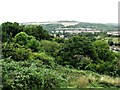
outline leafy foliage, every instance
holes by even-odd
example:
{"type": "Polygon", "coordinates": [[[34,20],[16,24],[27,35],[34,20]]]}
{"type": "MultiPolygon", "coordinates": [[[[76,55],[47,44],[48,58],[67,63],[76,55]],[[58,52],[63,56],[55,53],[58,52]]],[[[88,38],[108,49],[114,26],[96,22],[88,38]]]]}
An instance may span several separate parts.
{"type": "Polygon", "coordinates": [[[43,64],[50,66],[53,66],[54,64],[54,58],[51,56],[49,56],[43,52],[41,53],[33,53],[33,59],[36,60],[40,60],[44,63],[43,64]]]}
{"type": "Polygon", "coordinates": [[[29,25],[24,28],[24,33],[25,31],[28,35],[32,35],[33,36],[38,40],[46,39],[50,39],[50,36],[46,30],[44,30],[42,26],[38,25],[39,26],[35,25],[29,25]]]}
{"type": "Polygon", "coordinates": [[[87,56],[94,60],[98,59],[97,58],[97,55],[95,51],[94,46],[93,46],[91,41],[85,37],[76,36],[71,38],[70,38],[64,42],[66,43],[62,46],[64,47],[59,51],[58,55],[62,56],[61,57],[61,60],[59,61],[58,62],[64,65],[69,64],[75,67],[78,67],[76,64],[80,62],[82,57],[86,57],[87,56]],[[62,60],[64,61],[61,61],[62,60]]]}
{"type": "Polygon", "coordinates": [[[35,52],[39,51],[39,45],[40,45],[38,40],[35,39],[35,37],[27,35],[25,32],[21,32],[17,34],[14,39],[14,42],[20,44],[20,45],[24,45],[29,48],[35,52]]]}
{"type": "Polygon", "coordinates": [[[14,23],[10,22],[4,22],[6,23],[2,23],[2,28],[3,36],[3,40],[1,41],[5,41],[4,42],[8,40],[15,36],[16,34],[22,31],[22,29],[19,25],[19,23],[15,22],[14,23]],[[9,39],[8,39],[8,38],[9,38],[9,39]]]}
{"type": "Polygon", "coordinates": [[[40,44],[39,41],[34,38],[33,38],[29,40],[26,46],[32,50],[34,51],[32,52],[38,52],[40,48],[40,44]]]}
{"type": "Polygon", "coordinates": [[[40,40],[40,48],[41,46],[40,52],[44,52],[48,54],[48,55],[55,56],[56,52],[60,49],[60,46],[57,42],[53,41],[42,40],[41,42],[40,40]]]}
{"type": "Polygon", "coordinates": [[[7,89],[11,90],[15,89],[24,90],[22,89],[27,90],[29,89],[32,90],[49,89],[64,87],[65,87],[66,84],[65,83],[67,82],[66,79],[64,79],[62,75],[57,73],[52,70],[47,69],[45,68],[41,68],[36,66],[36,63],[32,63],[28,66],[24,66],[22,65],[26,62],[18,62],[11,60],[5,60],[3,63],[3,76],[4,74],[3,81],[3,90],[9,90],[7,89]],[[11,61],[8,63],[6,62],[11,61]]]}
{"type": "Polygon", "coordinates": [[[28,35],[26,33],[22,32],[21,32],[17,34],[14,39],[15,39],[15,43],[17,43],[21,45],[26,45],[28,41],[28,35]]]}
{"type": "MultiPolygon", "coordinates": [[[[83,87],[92,87],[90,86],[97,87],[109,87],[113,86],[115,87],[119,86],[119,80],[115,80],[118,82],[112,82],[108,80],[110,85],[107,84],[109,83],[100,79],[100,74],[106,74],[112,76],[120,76],[120,53],[118,52],[114,52],[109,49],[109,45],[111,45],[111,44],[110,40],[109,43],[104,41],[105,33],[102,33],[94,35],[87,33],[88,34],[83,33],[80,35],[68,35],[67,38],[58,38],[60,37],[51,38],[47,31],[44,30],[42,26],[38,25],[31,25],[23,26],[25,25],[20,25],[16,23],[7,22],[2,24],[3,28],[3,32],[2,33],[3,37],[2,50],[2,60],[0,60],[0,66],[2,63],[3,67],[2,71],[3,75],[3,90],[9,90],[7,89],[14,90],[18,89],[23,90],[34,90],[45,89],[62,88],[71,86],[76,88],[83,87]],[[99,79],[93,79],[93,75],[99,79]],[[100,36],[99,40],[95,36],[100,36]],[[99,73],[99,74],[95,74],[92,71],[99,73]],[[81,70],[89,70],[86,72],[81,70]]],[[[61,25],[59,26],[58,24],[58,27],[62,27],[61,25]]],[[[88,27],[87,23],[85,26],[88,27]]]]}
{"type": "Polygon", "coordinates": [[[115,57],[114,53],[113,52],[109,50],[109,46],[108,43],[107,43],[104,41],[97,40],[99,41],[95,41],[94,43],[96,50],[96,51],[98,54],[98,56],[100,60],[109,61],[113,60],[115,57]]]}
{"type": "Polygon", "coordinates": [[[2,53],[3,51],[2,55],[3,53],[3,58],[8,58],[9,57],[16,61],[20,61],[20,60],[24,61],[25,60],[29,60],[31,55],[31,50],[29,49],[27,49],[23,47],[16,43],[4,43],[3,46],[2,53]]]}

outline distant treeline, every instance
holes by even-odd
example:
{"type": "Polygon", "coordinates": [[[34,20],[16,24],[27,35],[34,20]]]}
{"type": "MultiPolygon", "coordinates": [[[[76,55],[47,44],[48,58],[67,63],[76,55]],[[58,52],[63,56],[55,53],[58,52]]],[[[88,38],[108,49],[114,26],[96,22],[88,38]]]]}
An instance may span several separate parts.
{"type": "MultiPolygon", "coordinates": [[[[81,22],[75,25],[66,26],[66,28],[89,28],[98,30],[107,31],[109,30],[110,31],[114,30],[118,30],[118,28],[117,24],[107,24],[93,23],[89,23],[81,22]]],[[[45,29],[49,32],[51,32],[51,31],[56,29],[57,28],[62,28],[60,27],[65,28],[65,26],[61,24],[42,24],[42,25],[44,28],[45,29]]]]}

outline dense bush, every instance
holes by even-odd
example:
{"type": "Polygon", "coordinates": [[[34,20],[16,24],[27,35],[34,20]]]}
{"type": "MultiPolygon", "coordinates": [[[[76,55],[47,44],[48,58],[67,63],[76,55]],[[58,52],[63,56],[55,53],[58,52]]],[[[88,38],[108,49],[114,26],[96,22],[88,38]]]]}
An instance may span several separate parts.
{"type": "Polygon", "coordinates": [[[38,51],[43,52],[44,52],[48,54],[48,55],[55,56],[56,52],[60,49],[60,45],[56,42],[55,41],[41,40],[40,43],[40,50],[38,51]]]}
{"type": "Polygon", "coordinates": [[[41,53],[33,53],[33,59],[36,60],[41,60],[42,61],[44,65],[53,66],[54,66],[54,58],[51,56],[49,56],[43,52],[41,53]]]}
{"type": "Polygon", "coordinates": [[[28,48],[23,47],[16,43],[5,43],[1,46],[4,46],[2,48],[2,52],[3,58],[8,58],[9,57],[14,60],[16,61],[20,61],[20,60],[24,61],[25,60],[29,60],[31,56],[32,52],[31,53],[31,49],[26,49],[28,48]]]}
{"type": "Polygon", "coordinates": [[[15,43],[17,43],[21,45],[26,45],[28,41],[28,36],[25,32],[21,32],[17,34],[14,39],[15,43]]]}
{"type": "Polygon", "coordinates": [[[99,40],[96,40],[94,43],[95,49],[98,54],[98,58],[101,60],[108,61],[113,61],[111,60],[115,59],[115,55],[109,48],[109,46],[107,42],[99,40]]]}
{"type": "Polygon", "coordinates": [[[33,38],[29,40],[26,46],[32,50],[34,52],[38,52],[39,51],[41,47],[40,46],[40,42],[34,38],[33,38]]]}
{"type": "Polygon", "coordinates": [[[112,76],[116,76],[117,74],[117,61],[115,61],[115,60],[111,62],[109,61],[104,62],[103,60],[100,60],[96,63],[92,63],[88,64],[85,68],[87,69],[85,70],[90,70],[96,72],[100,74],[104,74],[112,76]]]}
{"type": "Polygon", "coordinates": [[[20,44],[20,45],[24,45],[25,47],[29,48],[35,52],[38,52],[40,48],[39,49],[40,46],[39,41],[35,39],[35,37],[27,35],[25,32],[21,32],[19,33],[15,36],[13,40],[15,41],[13,42],[20,44]]]}
{"type": "Polygon", "coordinates": [[[67,65],[65,64],[71,65],[77,68],[79,66],[76,66],[76,64],[81,62],[81,58],[84,57],[88,57],[94,60],[97,60],[97,54],[95,50],[95,48],[91,41],[87,38],[85,37],[76,36],[72,37],[66,40],[60,51],[58,52],[58,56],[61,56],[56,59],[58,59],[58,63],[62,64],[63,65],[67,65]]]}
{"type": "Polygon", "coordinates": [[[57,42],[58,43],[64,43],[65,38],[64,40],[64,38],[56,37],[52,39],[54,40],[53,41],[57,42]]]}
{"type": "Polygon", "coordinates": [[[10,59],[8,64],[7,61],[9,60],[5,61],[7,60],[3,61],[3,90],[17,90],[15,89],[20,90],[35,90],[46,89],[50,89],[57,88],[66,87],[66,84],[67,82],[65,78],[63,78],[63,76],[52,70],[44,68],[37,67],[35,62],[34,64],[34,62],[32,63],[28,66],[23,66],[23,62],[18,62],[11,60],[10,59]]]}

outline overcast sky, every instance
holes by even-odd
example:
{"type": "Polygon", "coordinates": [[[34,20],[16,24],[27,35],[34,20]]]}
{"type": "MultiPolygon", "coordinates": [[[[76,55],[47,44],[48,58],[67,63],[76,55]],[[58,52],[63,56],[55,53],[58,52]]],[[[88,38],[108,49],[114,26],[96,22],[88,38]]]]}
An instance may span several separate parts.
{"type": "Polygon", "coordinates": [[[0,0],[0,23],[7,21],[18,22],[33,22],[50,21],[67,20],[72,20],[84,22],[105,23],[117,23],[118,21],[118,1],[120,0],[0,0]]]}

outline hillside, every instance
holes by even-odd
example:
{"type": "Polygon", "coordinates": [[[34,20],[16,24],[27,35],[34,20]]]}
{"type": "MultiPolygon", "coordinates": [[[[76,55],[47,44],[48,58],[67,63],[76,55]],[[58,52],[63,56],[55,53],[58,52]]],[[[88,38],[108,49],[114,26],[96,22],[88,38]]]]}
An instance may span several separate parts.
{"type": "MultiPolygon", "coordinates": [[[[114,52],[109,46],[114,45],[119,46],[120,44],[118,43],[114,44],[114,42],[118,36],[109,36],[104,33],[91,34],[91,33],[72,34],[68,34],[67,38],[63,38],[59,36],[59,35],[55,37],[50,34],[40,25],[20,25],[19,23],[15,22],[14,23],[10,22],[4,22],[6,23],[2,23],[2,58],[0,61],[0,66],[2,65],[2,85],[3,90],[42,90],[40,89],[47,90],[47,89],[52,90],[58,88],[111,88],[120,89],[120,52],[118,51],[114,52]]],[[[57,23],[57,27],[65,27],[62,25],[57,23]]],[[[51,26],[55,24],[53,24],[48,26],[51,26]]]]}
{"type": "Polygon", "coordinates": [[[26,83],[27,84],[29,82],[39,83],[40,81],[39,80],[41,79],[39,75],[41,75],[42,78],[43,76],[43,80],[41,81],[45,80],[45,81],[48,85],[48,87],[50,87],[50,83],[52,84],[56,83],[55,85],[57,86],[57,82],[65,84],[61,86],[63,86],[63,88],[110,88],[120,90],[120,77],[113,77],[106,75],[101,75],[97,73],[87,70],[82,70],[72,69],[58,65],[57,65],[53,68],[46,68],[44,65],[44,67],[41,65],[37,66],[38,64],[37,65],[36,61],[30,61],[25,63],[21,62],[16,62],[14,61],[7,63],[7,61],[0,60],[0,64],[3,63],[3,70],[5,67],[9,67],[11,68],[6,68],[7,72],[6,72],[8,76],[10,76],[14,78],[8,78],[10,79],[6,80],[6,86],[7,84],[7,83],[12,86],[13,85],[14,87],[18,86],[19,87],[26,86],[23,88],[29,88],[29,86],[33,86],[32,89],[33,90],[35,89],[35,86],[36,85],[31,85],[27,86],[22,84],[26,83]],[[31,81],[32,77],[34,77],[34,81],[31,81]],[[15,85],[14,82],[16,82],[16,86],[14,86],[15,85]],[[31,62],[34,63],[30,65],[31,62]],[[55,81],[50,81],[53,79],[55,81]],[[35,81],[39,81],[39,82],[35,82],[35,81]],[[27,65],[29,66],[24,66],[27,65]],[[15,77],[13,77],[14,75],[15,77]],[[62,78],[62,82],[61,80],[62,78]],[[23,83],[21,83],[22,81],[23,83]],[[13,65],[14,64],[16,65],[13,65]],[[15,70],[12,70],[13,69],[15,70]],[[26,74],[28,75],[25,75],[26,74]],[[16,76],[17,75],[19,76],[16,76]],[[24,82],[23,81],[24,79],[24,82]],[[58,81],[59,80],[61,81],[58,81]]]}
{"type": "Polygon", "coordinates": [[[111,23],[107,24],[95,23],[79,22],[75,21],[59,21],[55,23],[44,24],[40,24],[49,32],[51,32],[51,31],[56,29],[57,28],[62,28],[60,27],[69,28],[89,28],[97,30],[107,31],[111,31],[118,30],[117,24],[113,24],[111,23]]]}

